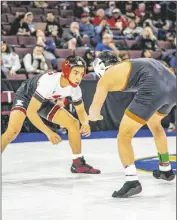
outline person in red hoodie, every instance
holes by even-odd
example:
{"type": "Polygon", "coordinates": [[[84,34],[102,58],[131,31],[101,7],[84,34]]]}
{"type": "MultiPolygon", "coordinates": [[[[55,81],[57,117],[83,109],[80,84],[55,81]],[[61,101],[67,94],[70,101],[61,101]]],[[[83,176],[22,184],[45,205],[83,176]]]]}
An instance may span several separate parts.
{"type": "Polygon", "coordinates": [[[122,14],[121,16],[121,12],[118,8],[114,8],[116,9],[113,9],[112,13],[112,17],[111,18],[107,18],[107,23],[108,21],[109,26],[114,28],[115,26],[115,28],[121,25],[118,24],[121,23],[122,28],[127,27],[128,25],[128,23],[126,19],[122,14]]]}
{"type": "Polygon", "coordinates": [[[105,19],[105,11],[102,9],[98,9],[96,13],[96,17],[94,18],[93,23],[95,26],[100,24],[101,21],[105,19]]]}

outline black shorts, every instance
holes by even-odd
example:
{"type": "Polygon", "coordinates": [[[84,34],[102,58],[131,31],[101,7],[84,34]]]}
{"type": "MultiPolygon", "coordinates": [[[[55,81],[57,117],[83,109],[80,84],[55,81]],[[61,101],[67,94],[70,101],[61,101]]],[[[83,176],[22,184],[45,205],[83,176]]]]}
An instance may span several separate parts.
{"type": "MultiPolygon", "coordinates": [[[[40,116],[45,119],[51,122],[54,122],[52,121],[55,114],[61,107],[54,102],[52,101],[46,101],[42,103],[41,107],[38,111],[39,116],[40,116]]],[[[11,111],[15,110],[19,110],[23,112],[26,116],[26,113],[30,100],[24,96],[17,93],[13,103],[12,109],[11,111]]]]}
{"type": "MultiPolygon", "coordinates": [[[[153,77],[147,77],[146,81],[145,82],[141,88],[136,93],[134,98],[128,107],[125,113],[131,118],[140,123],[143,124],[147,123],[151,116],[155,113],[159,114],[161,116],[165,116],[169,114],[171,110],[176,104],[176,81],[170,83],[172,84],[168,85],[165,85],[165,83],[161,83],[159,80],[158,84],[154,79],[153,77]]],[[[170,74],[168,72],[168,70],[166,74],[170,74]]]]}

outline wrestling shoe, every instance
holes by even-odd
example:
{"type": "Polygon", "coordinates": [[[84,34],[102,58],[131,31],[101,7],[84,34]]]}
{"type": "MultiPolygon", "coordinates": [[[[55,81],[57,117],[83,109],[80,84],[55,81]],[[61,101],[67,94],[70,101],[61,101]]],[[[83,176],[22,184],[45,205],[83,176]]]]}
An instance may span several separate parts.
{"type": "Polygon", "coordinates": [[[142,191],[142,187],[139,181],[137,180],[133,181],[129,181],[125,182],[125,183],[122,188],[118,191],[114,191],[114,194],[113,192],[112,197],[125,198],[127,198],[134,195],[138,194],[142,191]]]}
{"type": "Polygon", "coordinates": [[[153,177],[157,179],[161,179],[169,181],[173,180],[175,177],[175,175],[172,169],[168,171],[163,171],[157,170],[153,171],[153,177]]]}
{"type": "Polygon", "coordinates": [[[71,167],[71,172],[74,173],[78,173],[93,174],[99,174],[102,172],[99,170],[94,168],[87,164],[86,163],[85,159],[83,158],[85,157],[80,157],[78,158],[74,160],[73,159],[73,163],[71,167]]]}

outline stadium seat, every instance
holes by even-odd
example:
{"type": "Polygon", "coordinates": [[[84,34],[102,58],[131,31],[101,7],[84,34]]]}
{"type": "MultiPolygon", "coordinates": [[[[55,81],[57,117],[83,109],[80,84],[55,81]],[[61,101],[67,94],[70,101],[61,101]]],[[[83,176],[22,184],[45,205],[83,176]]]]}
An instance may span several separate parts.
{"type": "Polygon", "coordinates": [[[7,78],[9,80],[26,80],[27,79],[25,74],[18,74],[16,75],[8,75],[7,78]]]}
{"type": "Polygon", "coordinates": [[[36,43],[36,37],[28,36],[18,36],[18,41],[21,46],[34,46],[36,43]]]}
{"type": "Polygon", "coordinates": [[[46,16],[48,12],[49,14],[51,12],[55,15],[59,15],[59,13],[58,9],[44,9],[44,13],[46,16]]]}
{"type": "Polygon", "coordinates": [[[131,49],[132,45],[137,41],[133,40],[126,40],[128,39],[125,40],[127,45],[128,49],[131,49]]]}
{"type": "Polygon", "coordinates": [[[5,13],[10,13],[10,8],[5,6],[1,4],[1,8],[2,6],[1,10],[2,14],[5,13]]]}
{"type": "Polygon", "coordinates": [[[65,26],[65,27],[70,25],[72,21],[72,18],[68,18],[58,17],[59,19],[59,23],[61,27],[65,26]]]}
{"type": "Polygon", "coordinates": [[[138,50],[132,50],[128,51],[130,58],[136,59],[134,58],[140,58],[141,56],[142,51],[138,50]]]}
{"type": "Polygon", "coordinates": [[[162,41],[160,40],[159,39],[158,44],[161,49],[171,49],[171,45],[170,42],[166,41],[162,41]]]}
{"type": "Polygon", "coordinates": [[[55,51],[57,55],[61,58],[66,58],[68,56],[73,55],[73,51],[69,49],[56,49],[55,51]]]}
{"type": "Polygon", "coordinates": [[[82,48],[76,48],[74,52],[75,55],[79,56],[84,57],[85,51],[88,49],[84,47],[80,47],[82,48]]]}
{"type": "Polygon", "coordinates": [[[126,42],[124,39],[116,40],[118,39],[113,39],[113,43],[119,48],[117,49],[128,49],[126,42]]]}
{"type": "Polygon", "coordinates": [[[16,18],[16,16],[9,14],[7,14],[7,19],[8,23],[11,23],[9,24],[13,23],[16,18]]]}
{"type": "Polygon", "coordinates": [[[11,26],[12,25],[6,24],[2,24],[2,31],[3,29],[6,33],[7,31],[7,35],[9,33],[11,26]]]}
{"type": "Polygon", "coordinates": [[[62,58],[58,58],[60,59],[57,59],[57,70],[60,71],[62,70],[62,62],[66,59],[62,58]]]}
{"type": "Polygon", "coordinates": [[[73,10],[64,10],[60,9],[60,16],[63,17],[72,17],[73,15],[73,10]]]}
{"type": "Polygon", "coordinates": [[[48,1],[48,8],[52,8],[51,9],[56,7],[57,2],[55,1],[48,1]]]}
{"type": "Polygon", "coordinates": [[[160,59],[161,55],[161,52],[159,51],[152,51],[152,58],[156,59],[160,59]]]}
{"type": "Polygon", "coordinates": [[[3,23],[7,23],[7,19],[6,14],[2,14],[1,17],[1,22],[3,23]]]}
{"type": "Polygon", "coordinates": [[[27,9],[26,11],[26,8],[22,7],[14,7],[12,6],[10,7],[11,11],[12,14],[16,14],[16,12],[21,12],[26,13],[27,9]]]}
{"type": "Polygon", "coordinates": [[[32,55],[33,49],[34,48],[19,48],[15,47],[14,50],[19,56],[21,58],[23,58],[27,53],[31,53],[32,55]]]}
{"type": "Polygon", "coordinates": [[[12,46],[18,46],[18,42],[16,34],[15,36],[2,36],[2,38],[5,42],[6,40],[7,45],[12,46]]]}
{"type": "Polygon", "coordinates": [[[40,15],[44,14],[44,12],[42,8],[32,8],[28,6],[27,7],[27,11],[30,12],[31,12],[35,15],[40,15]]]}
{"type": "Polygon", "coordinates": [[[33,22],[42,22],[43,21],[41,17],[41,15],[34,15],[33,22]]]}

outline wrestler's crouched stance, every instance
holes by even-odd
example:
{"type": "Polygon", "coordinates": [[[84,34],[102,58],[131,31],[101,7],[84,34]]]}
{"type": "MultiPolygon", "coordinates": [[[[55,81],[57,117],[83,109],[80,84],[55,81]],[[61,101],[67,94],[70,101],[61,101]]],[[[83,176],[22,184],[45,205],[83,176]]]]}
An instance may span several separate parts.
{"type": "Polygon", "coordinates": [[[81,152],[81,139],[80,134],[86,136],[90,136],[90,128],[82,99],[80,86],[78,86],[85,72],[85,64],[81,57],[74,57],[70,56],[63,64],[63,73],[48,73],[36,76],[24,82],[17,91],[10,116],[7,130],[2,136],[2,152],[6,146],[14,140],[20,132],[26,117],[27,116],[32,123],[48,137],[49,141],[53,144],[57,144],[62,141],[59,135],[46,126],[41,119],[41,117],[46,119],[49,121],[64,127],[68,130],[68,136],[73,155],[73,162],[71,168],[71,172],[76,173],[99,174],[100,170],[94,168],[87,164],[81,152]],[[63,108],[56,104],[51,100],[60,97],[71,96],[79,119],[79,121],[63,108]],[[70,66],[72,62],[72,67],[70,66]]]}

